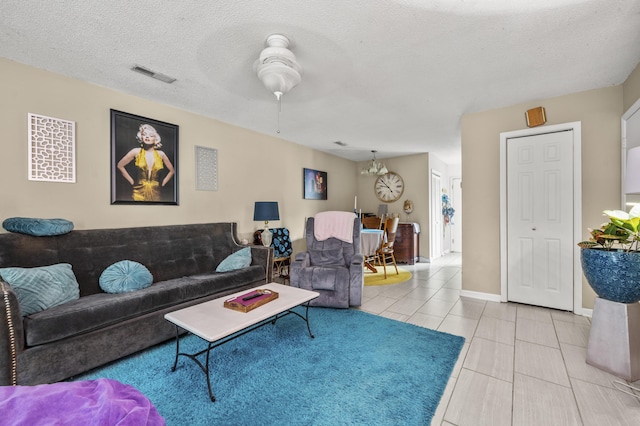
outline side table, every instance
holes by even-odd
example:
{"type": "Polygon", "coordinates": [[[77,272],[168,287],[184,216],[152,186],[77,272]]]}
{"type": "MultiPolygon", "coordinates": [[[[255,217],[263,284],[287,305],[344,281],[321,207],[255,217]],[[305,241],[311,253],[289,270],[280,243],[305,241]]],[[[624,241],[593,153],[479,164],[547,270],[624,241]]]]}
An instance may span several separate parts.
{"type": "Polygon", "coordinates": [[[397,263],[405,263],[412,265],[419,262],[419,237],[420,229],[418,223],[400,223],[399,222],[394,245],[395,258],[397,263]]]}
{"type": "Polygon", "coordinates": [[[290,278],[289,269],[291,256],[287,257],[274,258],[274,277],[281,277],[283,280],[283,284],[286,284],[288,280],[290,283],[290,278]]]}

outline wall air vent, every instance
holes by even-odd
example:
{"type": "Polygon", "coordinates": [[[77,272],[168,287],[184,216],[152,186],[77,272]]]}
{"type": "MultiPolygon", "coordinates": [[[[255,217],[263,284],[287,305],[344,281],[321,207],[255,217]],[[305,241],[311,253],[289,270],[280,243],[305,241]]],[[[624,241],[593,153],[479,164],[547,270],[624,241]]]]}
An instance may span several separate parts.
{"type": "Polygon", "coordinates": [[[142,74],[164,82],[170,84],[176,81],[176,78],[171,77],[164,74],[153,71],[145,67],[137,65],[134,65],[131,69],[134,71],[142,74]]]}

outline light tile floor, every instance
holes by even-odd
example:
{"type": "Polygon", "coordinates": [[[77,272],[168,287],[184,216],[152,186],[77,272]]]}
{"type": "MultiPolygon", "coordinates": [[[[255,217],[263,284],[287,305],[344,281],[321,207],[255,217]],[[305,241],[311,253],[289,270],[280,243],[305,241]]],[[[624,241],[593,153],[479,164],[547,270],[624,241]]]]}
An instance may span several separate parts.
{"type": "MultiPolygon", "coordinates": [[[[612,383],[620,379],[585,363],[590,324],[589,318],[562,311],[511,303],[499,303],[461,297],[461,255],[454,252],[434,262],[400,266],[411,271],[414,276],[407,282],[389,286],[365,287],[362,310],[389,318],[466,337],[465,344],[431,425],[471,425],[475,426],[524,425],[640,425],[640,400],[617,390],[612,383]]],[[[640,381],[632,384],[640,388],[640,381]]]]}

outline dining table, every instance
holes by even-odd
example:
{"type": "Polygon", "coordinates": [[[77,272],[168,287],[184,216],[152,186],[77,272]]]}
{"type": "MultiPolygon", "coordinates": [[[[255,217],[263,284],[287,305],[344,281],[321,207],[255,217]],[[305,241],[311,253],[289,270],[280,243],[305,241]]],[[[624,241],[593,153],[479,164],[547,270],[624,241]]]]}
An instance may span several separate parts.
{"type": "Polygon", "coordinates": [[[372,261],[375,255],[376,251],[380,246],[383,239],[383,230],[377,229],[362,229],[361,231],[360,240],[361,252],[364,256],[364,266],[368,269],[375,273],[377,270],[373,264],[372,261]]]}

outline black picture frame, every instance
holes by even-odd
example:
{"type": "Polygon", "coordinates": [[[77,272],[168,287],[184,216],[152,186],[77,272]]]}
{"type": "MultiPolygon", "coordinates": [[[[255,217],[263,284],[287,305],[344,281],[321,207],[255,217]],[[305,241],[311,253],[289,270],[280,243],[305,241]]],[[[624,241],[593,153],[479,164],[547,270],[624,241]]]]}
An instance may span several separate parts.
{"type": "Polygon", "coordinates": [[[307,168],[303,168],[303,198],[313,200],[327,200],[328,174],[325,172],[307,168]]]}
{"type": "Polygon", "coordinates": [[[178,146],[179,126],[145,117],[111,109],[110,113],[111,127],[111,204],[178,205],[178,146]],[[138,137],[141,133],[154,134],[150,127],[155,130],[160,139],[160,144],[154,144],[152,157],[140,157],[143,142],[138,137]],[[153,170],[150,178],[144,178],[145,174],[141,168],[135,163],[146,164],[146,158],[153,158],[154,164],[162,164],[161,168],[157,166],[153,170]],[[173,175],[170,174],[173,169],[173,175]]]}

